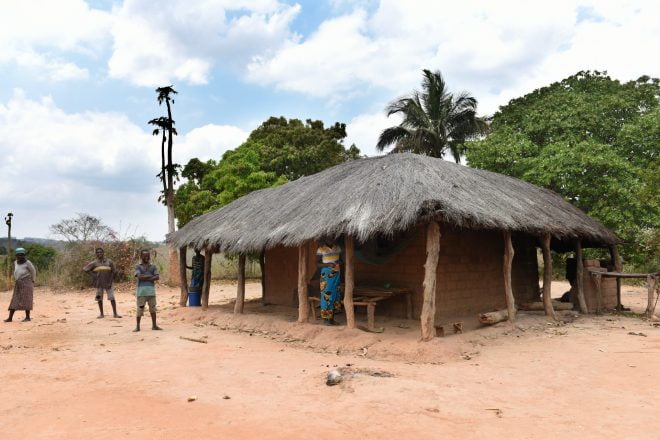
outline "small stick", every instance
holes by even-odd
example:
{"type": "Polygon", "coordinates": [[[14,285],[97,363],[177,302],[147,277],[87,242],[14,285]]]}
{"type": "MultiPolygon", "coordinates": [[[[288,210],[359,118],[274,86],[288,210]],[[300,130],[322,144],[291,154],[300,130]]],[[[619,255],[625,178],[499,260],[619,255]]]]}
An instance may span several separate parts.
{"type": "Polygon", "coordinates": [[[208,341],[203,339],[192,338],[183,336],[179,336],[180,339],[186,340],[194,342],[203,343],[205,344],[209,342],[208,341]]]}

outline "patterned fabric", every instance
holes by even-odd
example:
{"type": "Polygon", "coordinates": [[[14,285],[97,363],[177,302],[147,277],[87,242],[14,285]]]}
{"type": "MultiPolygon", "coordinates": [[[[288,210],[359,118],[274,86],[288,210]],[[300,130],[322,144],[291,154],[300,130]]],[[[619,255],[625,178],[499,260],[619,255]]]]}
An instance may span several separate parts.
{"type": "Polygon", "coordinates": [[[335,271],[328,267],[324,267],[321,269],[320,282],[320,294],[321,316],[323,319],[332,320],[335,312],[341,311],[341,301],[339,288],[340,286],[340,271],[335,271]]]}
{"type": "Polygon", "coordinates": [[[331,263],[335,263],[340,260],[341,248],[340,246],[335,244],[331,247],[325,246],[320,246],[317,251],[317,255],[321,256],[322,260],[322,263],[326,264],[331,263]]]}
{"type": "Polygon", "coordinates": [[[26,278],[19,279],[15,282],[13,294],[8,310],[32,310],[33,306],[33,279],[28,277],[26,278]]]}
{"type": "Polygon", "coordinates": [[[190,287],[189,291],[193,292],[197,292],[201,291],[204,277],[203,274],[204,269],[205,257],[201,255],[195,255],[192,259],[192,271],[191,278],[190,287]]]}
{"type": "Polygon", "coordinates": [[[83,270],[88,273],[92,273],[95,288],[111,289],[112,287],[115,271],[114,263],[110,260],[99,261],[98,259],[87,264],[83,270]]]}

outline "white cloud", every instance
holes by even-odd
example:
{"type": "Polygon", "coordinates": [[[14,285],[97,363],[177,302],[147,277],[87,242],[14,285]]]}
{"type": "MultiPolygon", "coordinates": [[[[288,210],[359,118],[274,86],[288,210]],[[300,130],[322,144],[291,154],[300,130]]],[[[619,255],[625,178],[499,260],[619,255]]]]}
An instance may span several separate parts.
{"type": "Polygon", "coordinates": [[[193,84],[205,84],[209,81],[212,67],[217,66],[233,69],[242,66],[255,56],[269,53],[285,41],[296,38],[289,30],[290,23],[301,9],[298,5],[285,5],[275,1],[244,1],[212,0],[203,2],[175,1],[161,2],[155,9],[153,2],[145,0],[126,0],[115,12],[112,33],[114,41],[113,53],[109,61],[110,77],[126,79],[138,85],[149,86],[160,85],[177,81],[183,81],[193,84]]]}
{"type": "Polygon", "coordinates": [[[108,39],[111,20],[109,13],[92,9],[82,0],[65,0],[51,1],[23,0],[17,1],[3,2],[0,17],[0,63],[14,63],[35,73],[37,77],[54,81],[87,79],[88,74],[87,70],[64,58],[63,54],[95,54],[108,39]]]}
{"type": "Polygon", "coordinates": [[[335,101],[374,89],[396,94],[406,93],[419,85],[422,68],[441,69],[453,90],[468,89],[483,102],[482,109],[490,114],[505,100],[530,90],[520,88],[546,84],[582,69],[606,69],[627,79],[643,74],[656,74],[660,69],[660,57],[649,56],[649,49],[660,46],[660,31],[656,22],[660,12],[657,2],[586,1],[527,2],[511,1],[443,2],[382,0],[375,12],[369,13],[358,7],[348,14],[326,20],[305,40],[291,40],[272,56],[255,59],[248,66],[248,79],[256,83],[272,85],[280,89],[335,101]]]}
{"type": "MultiPolygon", "coordinates": [[[[68,113],[59,108],[51,98],[31,99],[19,90],[5,103],[0,103],[0,176],[0,208],[16,213],[16,234],[45,236],[49,225],[80,212],[86,212],[103,218],[105,222],[116,228],[130,224],[153,239],[161,239],[166,230],[165,210],[155,202],[161,186],[156,178],[160,165],[160,140],[132,122],[124,114],[96,112],[68,113]]],[[[175,161],[184,164],[194,155],[203,159],[211,157],[218,158],[229,147],[236,147],[247,135],[246,131],[230,126],[206,125],[182,135],[175,143],[175,161]]]]}
{"type": "Polygon", "coordinates": [[[361,153],[370,156],[381,155],[386,153],[377,151],[376,146],[380,133],[386,128],[396,125],[400,123],[400,119],[396,114],[388,118],[384,112],[378,112],[376,113],[367,113],[356,116],[346,125],[347,137],[344,143],[347,147],[354,143],[361,151],[361,153]]]}

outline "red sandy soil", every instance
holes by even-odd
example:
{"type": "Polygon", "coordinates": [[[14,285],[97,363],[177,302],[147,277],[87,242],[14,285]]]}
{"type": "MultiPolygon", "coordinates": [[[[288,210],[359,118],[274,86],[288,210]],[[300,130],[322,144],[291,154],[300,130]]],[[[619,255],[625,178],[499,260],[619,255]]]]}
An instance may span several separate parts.
{"type": "MultiPolygon", "coordinates": [[[[160,287],[158,293],[162,332],[151,331],[147,315],[141,333],[134,333],[134,298],[128,285],[117,293],[121,319],[98,319],[92,292],[53,292],[42,287],[35,291],[34,321],[22,324],[23,313],[18,311],[13,323],[0,323],[0,437],[35,439],[189,439],[193,438],[268,439],[409,439],[557,439],[660,439],[660,328],[635,316],[610,315],[579,317],[563,314],[564,323],[548,323],[542,314],[519,314],[516,327],[505,323],[420,343],[418,322],[377,317],[376,325],[385,328],[382,334],[295,322],[295,309],[259,305],[260,285],[249,283],[245,316],[231,314],[235,286],[226,283],[212,286],[210,310],[176,307],[178,290],[160,287]],[[334,367],[346,367],[345,379],[339,386],[325,386],[326,373],[334,367]],[[208,340],[208,344],[184,340],[180,336],[208,340]]],[[[645,288],[623,287],[624,304],[641,313],[646,303],[645,288]]],[[[556,297],[567,290],[566,284],[554,283],[556,297]]],[[[10,291],[0,294],[2,307],[10,301],[10,291]]]]}

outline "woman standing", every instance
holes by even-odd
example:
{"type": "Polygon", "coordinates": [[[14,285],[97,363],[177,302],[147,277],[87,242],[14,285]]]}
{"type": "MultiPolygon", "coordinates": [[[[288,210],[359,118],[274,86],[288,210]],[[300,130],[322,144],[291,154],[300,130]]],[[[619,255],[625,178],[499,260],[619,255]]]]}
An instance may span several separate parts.
{"type": "Polygon", "coordinates": [[[16,258],[14,273],[15,284],[12,299],[9,306],[9,317],[3,322],[11,322],[14,314],[16,310],[24,310],[26,315],[24,321],[30,321],[30,312],[33,307],[33,287],[36,276],[36,270],[32,263],[26,259],[26,252],[24,248],[17,248],[15,252],[16,258]]]}
{"type": "Polygon", "coordinates": [[[331,239],[325,238],[317,251],[317,265],[320,269],[320,295],[321,315],[324,325],[336,325],[334,318],[335,314],[341,311],[340,283],[341,277],[340,267],[341,253],[341,247],[331,239]]]}

